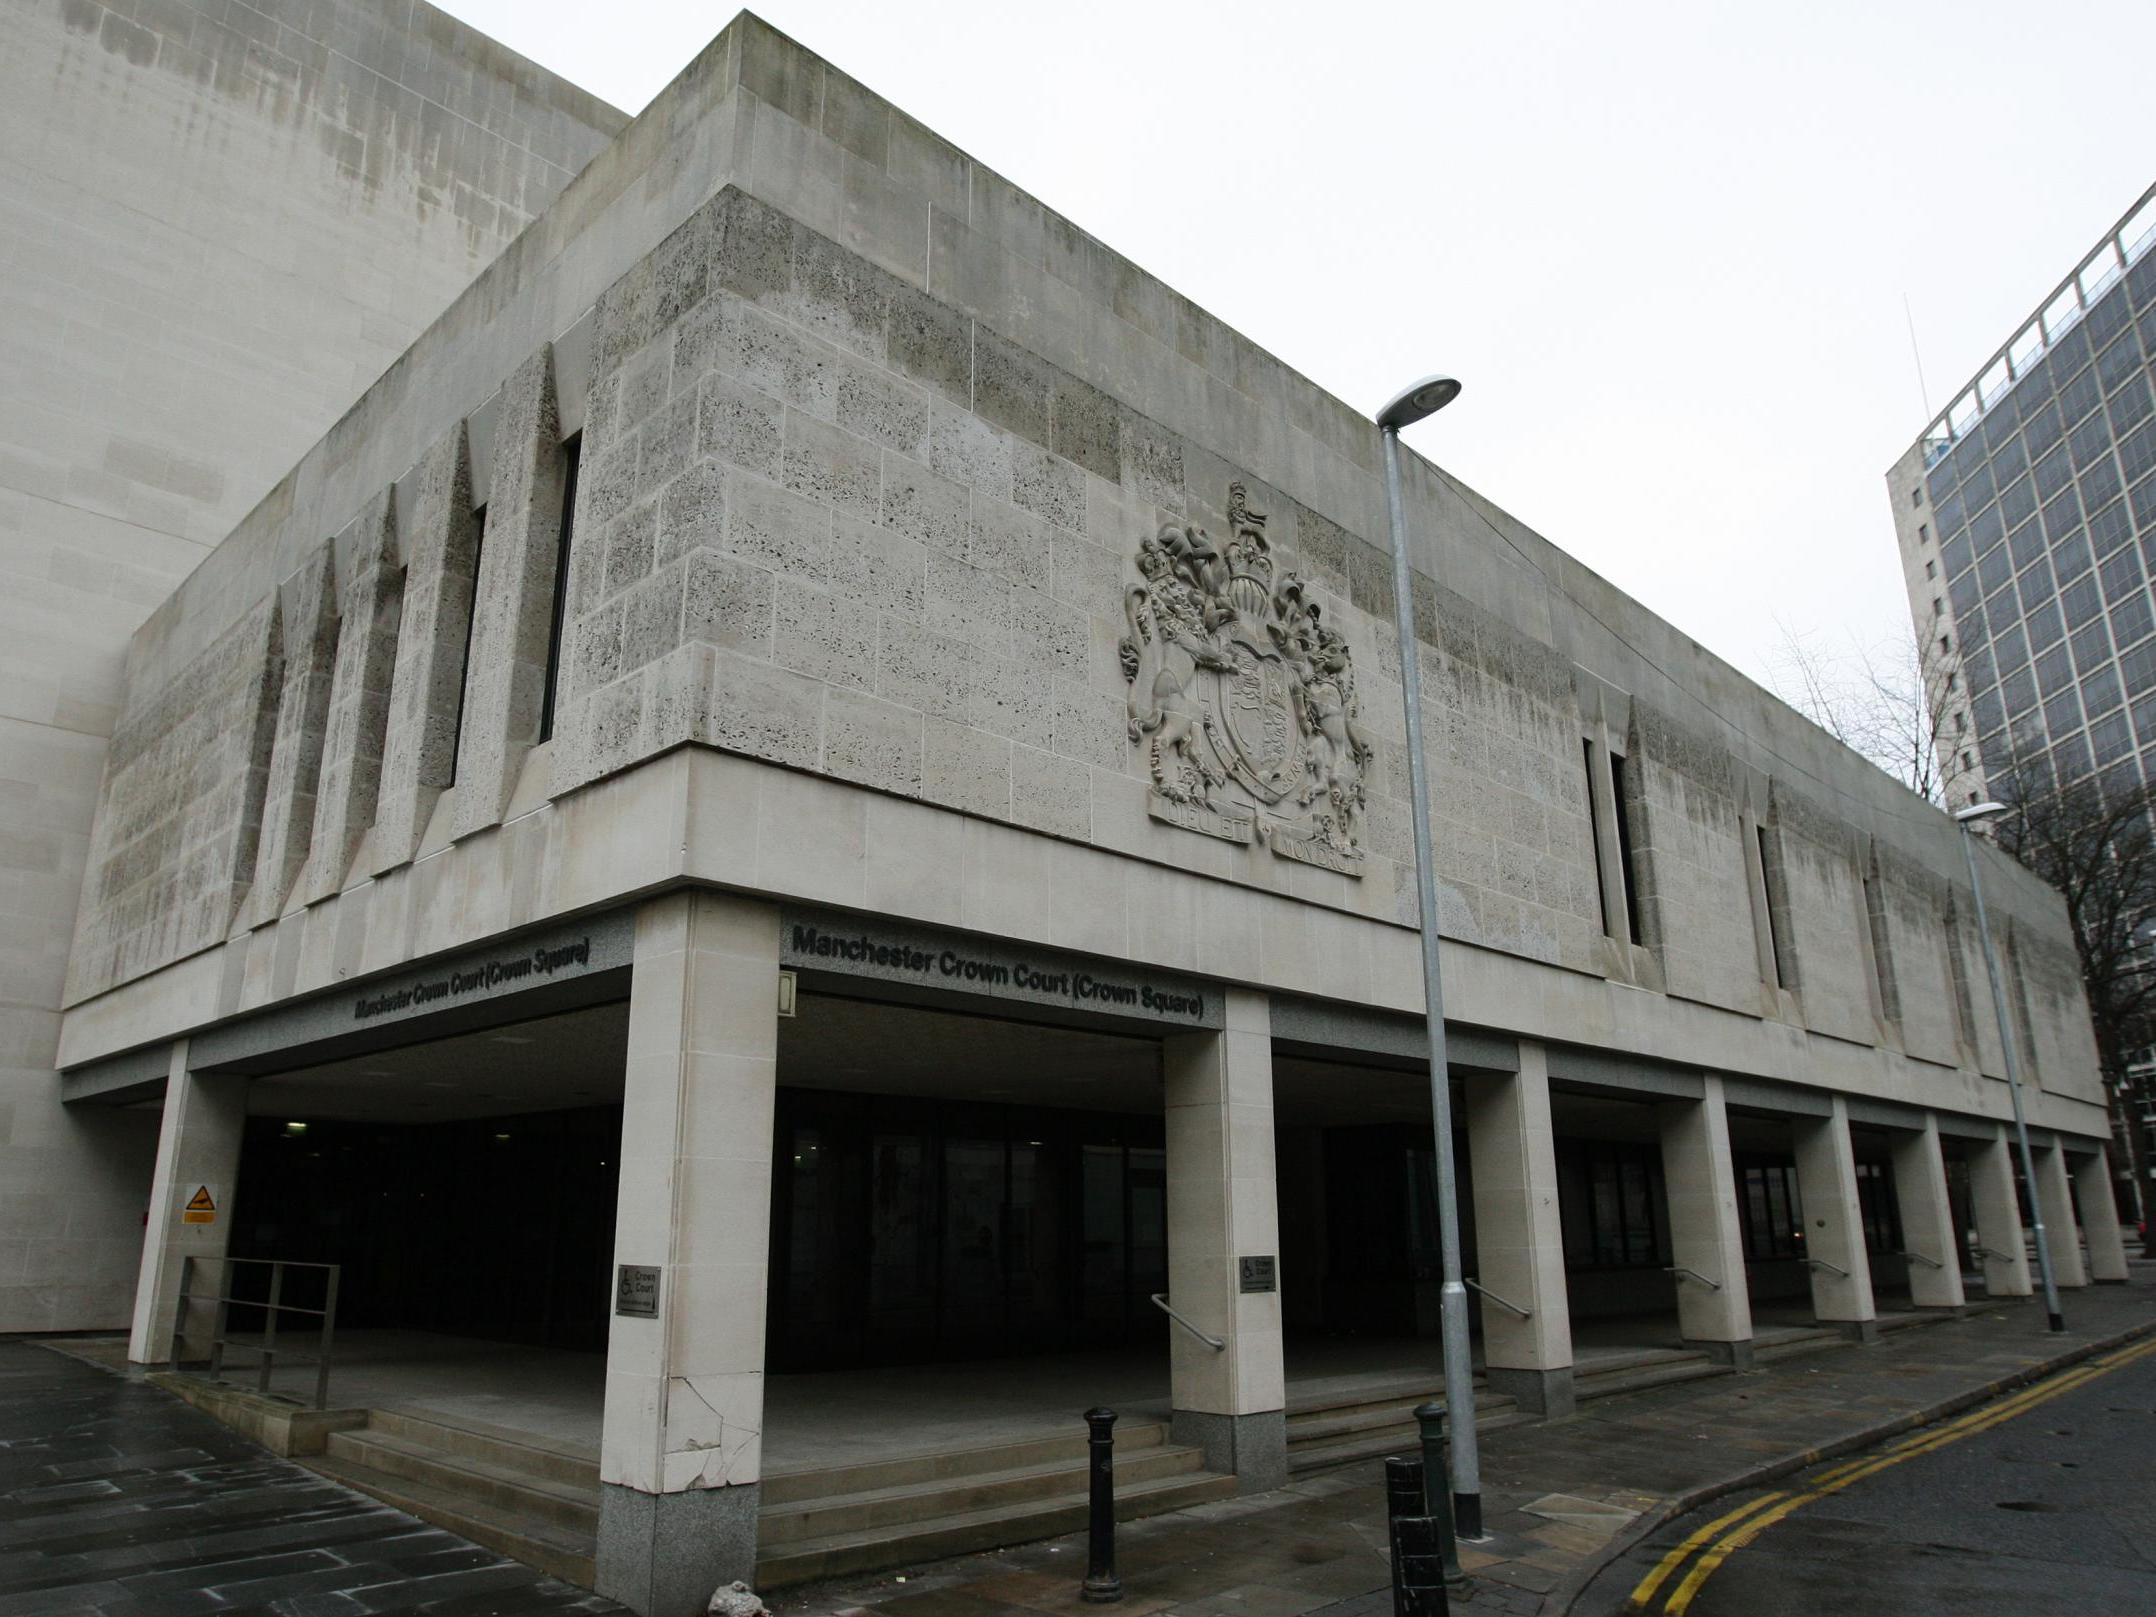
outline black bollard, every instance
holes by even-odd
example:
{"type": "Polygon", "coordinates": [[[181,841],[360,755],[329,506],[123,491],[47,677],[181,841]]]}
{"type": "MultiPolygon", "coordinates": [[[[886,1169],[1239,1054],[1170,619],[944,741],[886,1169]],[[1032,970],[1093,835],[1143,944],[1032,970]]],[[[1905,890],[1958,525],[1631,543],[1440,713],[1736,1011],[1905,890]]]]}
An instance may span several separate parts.
{"type": "Polygon", "coordinates": [[[1435,1525],[1423,1512],[1424,1468],[1419,1460],[1392,1457],[1385,1460],[1389,1537],[1392,1571],[1393,1609],[1395,1617],[1441,1617],[1446,1610],[1447,1594],[1435,1525]]]}
{"type": "Polygon", "coordinates": [[[1113,1427],[1118,1417],[1114,1410],[1097,1406],[1084,1416],[1089,1428],[1089,1525],[1088,1570],[1081,1589],[1081,1600],[1090,1603],[1109,1603],[1122,1600],[1123,1590],[1114,1565],[1113,1427]]]}
{"type": "Polygon", "coordinates": [[[1417,1407],[1413,1412],[1418,1426],[1423,1462],[1427,1514],[1434,1523],[1445,1586],[1455,1591],[1464,1590],[1469,1582],[1459,1563],[1448,1457],[1444,1431],[1445,1407],[1434,1400],[1417,1407]]]}

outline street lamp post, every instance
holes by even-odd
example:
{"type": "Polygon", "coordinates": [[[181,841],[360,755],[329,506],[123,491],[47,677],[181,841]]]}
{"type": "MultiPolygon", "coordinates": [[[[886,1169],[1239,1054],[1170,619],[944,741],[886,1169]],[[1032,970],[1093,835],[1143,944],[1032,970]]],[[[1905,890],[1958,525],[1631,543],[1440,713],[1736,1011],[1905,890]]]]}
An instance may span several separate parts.
{"type": "Polygon", "coordinates": [[[1958,811],[1954,817],[1962,830],[1965,858],[1974,896],[1976,918],[2001,1042],[2048,1321],[2050,1331],[2063,1333],[2064,1325],[2023,1106],[2015,1048],[1999,968],[1989,927],[1975,847],[1974,824],[2008,812],[2006,804],[1988,800],[1958,811]]]}
{"type": "Polygon", "coordinates": [[[1454,1424],[1450,1457],[1454,1518],[1459,1538],[1483,1538],[1479,1464],[1465,1291],[1462,1273],[1448,1064],[1440,970],[1440,937],[1430,821],[1431,789],[1422,734],[1420,679],[1407,534],[1401,495],[1398,432],[1444,407],[1458,395],[1461,384],[1449,377],[1432,375],[1410,386],[1379,413],[1392,550],[1396,624],[1402,681],[1419,915],[1442,1263],[1441,1332],[1446,1407],[1454,1424]]]}

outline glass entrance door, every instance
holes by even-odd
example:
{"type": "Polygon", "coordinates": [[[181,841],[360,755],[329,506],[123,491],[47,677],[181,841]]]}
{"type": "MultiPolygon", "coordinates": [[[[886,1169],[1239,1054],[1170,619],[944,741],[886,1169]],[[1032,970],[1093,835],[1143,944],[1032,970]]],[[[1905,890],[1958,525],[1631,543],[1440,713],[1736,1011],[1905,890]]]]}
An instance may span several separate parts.
{"type": "Polygon", "coordinates": [[[1151,1340],[1160,1327],[1146,1295],[1166,1288],[1165,1170],[1159,1119],[793,1090],[781,1092],[774,1194],[770,1358],[774,1372],[938,1359],[961,1360],[1151,1340]]]}

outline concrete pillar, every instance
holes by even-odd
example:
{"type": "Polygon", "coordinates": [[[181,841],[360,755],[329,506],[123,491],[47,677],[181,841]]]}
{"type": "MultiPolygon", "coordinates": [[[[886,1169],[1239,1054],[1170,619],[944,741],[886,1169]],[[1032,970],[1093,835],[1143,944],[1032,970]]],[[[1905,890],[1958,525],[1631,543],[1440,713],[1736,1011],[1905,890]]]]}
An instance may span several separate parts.
{"type": "Polygon", "coordinates": [[[1927,1113],[1922,1131],[1895,1131],[1891,1137],[1890,1156],[1893,1185],[1908,1259],[1911,1300],[1919,1307],[1958,1308],[1965,1302],[1956,1237],[1936,1119],[1927,1113]]]}
{"type": "Polygon", "coordinates": [[[761,1459],[764,1350],[776,1064],[779,924],[774,908],[712,893],[680,893],[645,904],[636,920],[615,1244],[617,1290],[609,1334],[601,1456],[597,1589],[647,1617],[685,1617],[702,1612],[715,1586],[753,1575],[761,1459]]]}
{"type": "Polygon", "coordinates": [[[1657,1107],[1674,1264],[1703,1275],[1712,1285],[1679,1274],[1676,1289],[1681,1335],[1687,1347],[1706,1350],[1717,1360],[1743,1370],[1751,1365],[1753,1328],[1722,1079],[1709,1073],[1701,1099],[1663,1102],[1657,1107]]]}
{"type": "Polygon", "coordinates": [[[1971,1198],[1986,1296],[2029,1296],[2033,1291],[2024,1227],[2017,1195],[2012,1142],[2002,1124],[1990,1140],[1968,1146],[1971,1198]]]}
{"type": "Polygon", "coordinates": [[[1805,1256],[1812,1261],[1810,1272],[1815,1317],[1859,1341],[1876,1341],[1878,1329],[1845,1101],[1835,1095],[1830,1116],[1792,1118],[1791,1133],[1804,1220],[1805,1256]]]}
{"type": "MultiPolygon", "coordinates": [[[[222,1264],[202,1274],[206,1262],[226,1256],[245,1120],[246,1078],[193,1073],[188,1066],[188,1042],[180,1039],[172,1048],[128,1349],[130,1363],[163,1364],[174,1361],[174,1335],[181,1322],[180,1293],[185,1259],[195,1258],[197,1275],[188,1288],[195,1293],[222,1290],[222,1264]]],[[[215,1307],[197,1302],[188,1308],[181,1362],[206,1359],[215,1321],[215,1307]]]]}
{"type": "Polygon", "coordinates": [[[1569,1414],[1574,1406],[1571,1342],[1547,1070],[1543,1046],[1523,1040],[1518,1073],[1471,1073],[1464,1081],[1467,1143],[1471,1161],[1477,1278],[1487,1292],[1529,1311],[1524,1319],[1486,1294],[1480,1301],[1487,1384],[1493,1391],[1513,1396],[1524,1410],[1550,1415],[1569,1414]]]}
{"type": "Polygon", "coordinates": [[[1288,1274],[1261,1290],[1263,1264],[1246,1280],[1243,1259],[1266,1259],[1277,1272],[1278,1237],[1269,1002],[1260,994],[1228,990],[1224,1031],[1174,1035],[1163,1042],[1169,1303],[1199,1330],[1227,1344],[1217,1351],[1170,1322],[1172,1430],[1175,1441],[1202,1446],[1211,1469],[1235,1472],[1246,1492],[1278,1487],[1287,1480],[1284,1373],[1279,1285],[1295,1283],[1288,1274]]]}
{"type": "Polygon", "coordinates": [[[2093,1154],[2075,1157],[2070,1164],[2082,1216],[2090,1278],[2099,1283],[2121,1283],[2129,1278],[2128,1264],[2117,1207],[2115,1184],[2106,1149],[2100,1146],[2093,1154]]]}
{"type": "Polygon", "coordinates": [[[2056,1281],[2061,1288],[2080,1288],[2090,1283],[2073,1206],[2065,1154],[2059,1144],[2037,1145],[2032,1142],[2037,1182],[2035,1189],[2044,1220],[2056,1281]]]}

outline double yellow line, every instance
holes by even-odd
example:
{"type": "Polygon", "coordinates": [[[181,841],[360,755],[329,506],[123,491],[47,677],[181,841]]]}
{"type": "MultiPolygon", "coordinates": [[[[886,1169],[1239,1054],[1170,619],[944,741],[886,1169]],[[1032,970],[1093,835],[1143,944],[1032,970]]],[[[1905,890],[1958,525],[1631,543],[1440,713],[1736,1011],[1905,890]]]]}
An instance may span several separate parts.
{"type": "Polygon", "coordinates": [[[2156,1338],[2122,1348],[2060,1373],[1946,1423],[1930,1427],[1887,1447],[1883,1452],[1814,1472],[1801,1490],[1768,1492],[1706,1524],[1669,1551],[1635,1588],[1623,1608],[1628,1614],[1653,1611],[1655,1598],[1688,1561],[1692,1563],[1667,1594],[1660,1609],[1668,1617],[1683,1617],[1701,1588],[1726,1559],[1798,1509],[1889,1468],[2004,1423],[2120,1367],[2156,1354],[2156,1338]]]}

